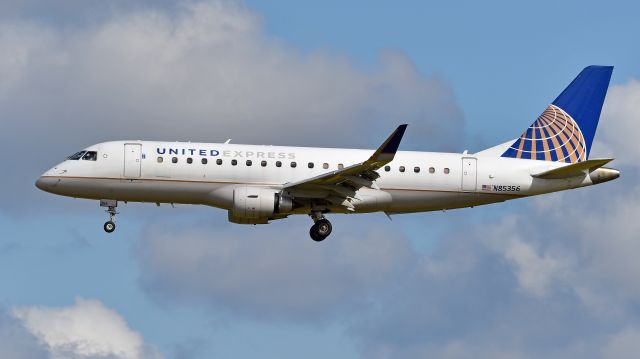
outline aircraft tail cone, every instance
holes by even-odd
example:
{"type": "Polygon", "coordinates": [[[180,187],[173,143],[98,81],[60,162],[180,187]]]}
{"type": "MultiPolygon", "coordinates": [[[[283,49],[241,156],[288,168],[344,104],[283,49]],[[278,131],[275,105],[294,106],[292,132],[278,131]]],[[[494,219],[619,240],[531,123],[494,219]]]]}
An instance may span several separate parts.
{"type": "Polygon", "coordinates": [[[606,168],[599,168],[589,173],[589,176],[593,184],[597,184],[609,181],[616,179],[620,176],[620,171],[614,169],[606,168]]]}

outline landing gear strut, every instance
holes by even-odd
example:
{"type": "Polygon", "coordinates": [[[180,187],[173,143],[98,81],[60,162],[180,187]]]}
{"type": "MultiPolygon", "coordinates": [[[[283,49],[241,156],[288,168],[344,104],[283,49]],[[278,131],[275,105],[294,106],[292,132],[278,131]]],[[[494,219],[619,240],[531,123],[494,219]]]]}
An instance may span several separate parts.
{"type": "Polygon", "coordinates": [[[104,225],[103,227],[106,233],[112,233],[116,229],[115,220],[115,216],[118,212],[116,210],[117,205],[117,201],[113,200],[100,200],[100,206],[109,208],[105,211],[109,214],[109,219],[104,225]]]}
{"type": "Polygon", "coordinates": [[[310,229],[310,235],[313,240],[317,242],[321,242],[330,235],[332,231],[332,227],[331,223],[327,220],[321,212],[314,212],[310,215],[315,223],[310,229]]]}

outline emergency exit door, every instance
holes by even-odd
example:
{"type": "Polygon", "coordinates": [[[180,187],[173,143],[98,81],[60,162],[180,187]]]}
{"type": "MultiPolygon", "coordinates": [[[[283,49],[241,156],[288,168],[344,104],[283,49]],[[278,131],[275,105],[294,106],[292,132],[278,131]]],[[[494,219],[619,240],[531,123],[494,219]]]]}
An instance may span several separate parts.
{"type": "Polygon", "coordinates": [[[124,144],[124,178],[139,178],[141,175],[141,144],[124,144]]]}
{"type": "Polygon", "coordinates": [[[476,191],[477,177],[477,158],[462,158],[462,191],[471,192],[476,191]]]}

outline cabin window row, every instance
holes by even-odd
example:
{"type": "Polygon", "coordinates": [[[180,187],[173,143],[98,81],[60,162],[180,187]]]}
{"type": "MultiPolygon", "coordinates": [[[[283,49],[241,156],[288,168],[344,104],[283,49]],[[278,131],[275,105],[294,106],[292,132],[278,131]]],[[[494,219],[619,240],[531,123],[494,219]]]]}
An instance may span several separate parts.
{"type": "MultiPolygon", "coordinates": [[[[420,173],[421,169],[419,166],[415,166],[412,171],[415,173],[420,173]]],[[[260,161],[260,166],[265,168],[268,164],[268,162],[264,160],[260,161]]],[[[399,166],[398,169],[399,172],[403,173],[407,170],[405,166],[399,166]]],[[[433,175],[436,171],[435,167],[429,167],[428,172],[433,175]]],[[[163,163],[165,159],[161,156],[157,157],[157,163],[163,163]]],[[[246,160],[245,163],[246,166],[252,166],[254,161],[250,160],[246,160]]],[[[236,166],[239,162],[235,159],[230,160],[232,166],[236,166]]],[[[290,164],[290,168],[297,168],[297,162],[293,161],[290,164]]],[[[391,166],[386,165],[383,169],[387,172],[391,172],[391,166]]],[[[311,169],[315,167],[313,162],[308,162],[307,167],[311,169]]],[[[178,157],[172,157],[171,160],[172,163],[178,163],[178,157]]],[[[216,164],[220,165],[224,164],[222,159],[216,159],[216,164]]],[[[282,161],[276,161],[275,164],[276,167],[282,167],[282,161]]],[[[206,165],[208,162],[208,158],[202,158],[201,163],[206,165]]],[[[445,167],[442,172],[449,175],[450,169],[445,167]]],[[[328,169],[329,165],[327,162],[322,164],[323,169],[328,169]]],[[[193,164],[193,158],[187,158],[186,161],[189,164],[193,164]]],[[[337,164],[338,169],[343,169],[345,165],[341,164],[337,164]]]]}
{"type": "MultiPolygon", "coordinates": [[[[403,173],[407,170],[405,166],[398,166],[398,171],[403,173]]],[[[415,166],[414,168],[413,166],[413,172],[416,173],[420,173],[421,169],[419,166],[415,166]]],[[[428,173],[433,174],[436,172],[436,171],[435,167],[429,167],[428,169],[428,173]]],[[[446,166],[443,170],[444,175],[445,174],[449,174],[450,173],[450,169],[446,166]]],[[[385,172],[390,172],[392,168],[389,165],[385,166],[384,167],[385,172]]]]}
{"type": "MultiPolygon", "coordinates": [[[[267,167],[268,163],[265,159],[259,162],[261,167],[267,167]]],[[[158,163],[164,163],[164,157],[160,156],[156,158],[158,163]]],[[[200,162],[205,165],[209,163],[207,158],[201,158],[200,162]]],[[[254,161],[250,160],[246,160],[245,163],[246,166],[252,166],[254,161]]],[[[289,164],[291,168],[297,168],[297,162],[293,161],[289,164]]],[[[233,159],[230,162],[232,166],[236,166],[239,160],[233,159]]],[[[276,161],[275,164],[276,167],[282,167],[283,164],[282,161],[276,161]]],[[[315,167],[313,162],[308,162],[307,167],[311,169],[315,167]]],[[[178,157],[172,157],[171,160],[172,163],[178,163],[178,157]]],[[[216,159],[216,164],[220,165],[224,164],[222,159],[216,159]]],[[[330,167],[328,163],[323,163],[322,166],[323,169],[327,169],[330,167]]],[[[193,158],[187,158],[186,161],[189,165],[193,163],[193,158]]],[[[343,169],[344,165],[340,163],[337,166],[338,169],[343,169]]]]}

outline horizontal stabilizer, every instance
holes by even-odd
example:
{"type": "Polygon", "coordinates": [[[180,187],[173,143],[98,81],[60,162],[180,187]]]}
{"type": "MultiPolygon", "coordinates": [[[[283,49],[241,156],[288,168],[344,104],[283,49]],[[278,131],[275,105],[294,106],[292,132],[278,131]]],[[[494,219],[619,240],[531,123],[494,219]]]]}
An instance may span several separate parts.
{"type": "Polygon", "coordinates": [[[596,159],[588,160],[553,169],[533,174],[532,177],[546,179],[559,179],[568,178],[585,175],[603,166],[614,159],[608,158],[610,159],[596,159]]]}

